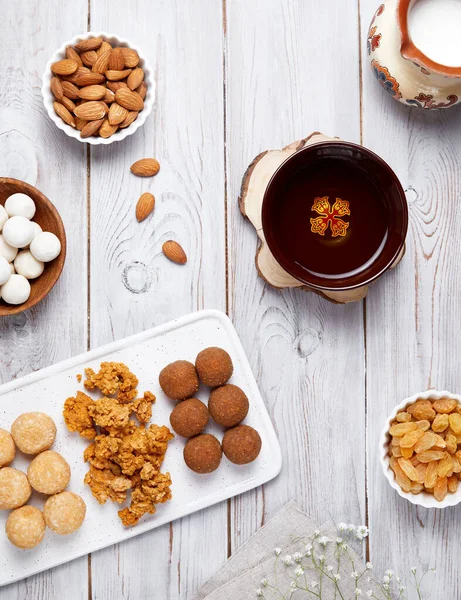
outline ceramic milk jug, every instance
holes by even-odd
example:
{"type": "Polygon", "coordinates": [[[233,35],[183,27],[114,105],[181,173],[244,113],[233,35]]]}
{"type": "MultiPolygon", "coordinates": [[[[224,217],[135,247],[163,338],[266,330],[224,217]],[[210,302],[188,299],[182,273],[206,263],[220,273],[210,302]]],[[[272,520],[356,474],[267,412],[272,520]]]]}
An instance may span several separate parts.
{"type": "Polygon", "coordinates": [[[461,43],[459,33],[453,38],[446,29],[455,26],[455,17],[461,20],[461,0],[414,0],[387,0],[377,9],[369,29],[367,41],[367,49],[373,73],[383,88],[395,99],[409,106],[415,106],[426,109],[447,108],[461,102],[461,43]],[[424,10],[428,21],[417,29],[412,23],[413,13],[417,8],[421,14],[424,10]],[[450,14],[449,8],[458,12],[450,14]]]}

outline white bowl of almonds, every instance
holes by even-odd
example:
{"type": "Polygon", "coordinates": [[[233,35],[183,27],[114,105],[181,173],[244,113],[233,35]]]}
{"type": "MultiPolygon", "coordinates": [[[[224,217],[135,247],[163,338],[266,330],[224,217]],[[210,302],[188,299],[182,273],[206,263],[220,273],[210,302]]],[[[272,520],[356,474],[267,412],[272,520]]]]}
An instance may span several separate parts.
{"type": "Polygon", "coordinates": [[[90,144],[107,144],[122,140],[142,126],[153,107],[155,95],[155,83],[151,67],[138,48],[129,41],[107,33],[88,32],[69,41],[56,51],[47,64],[43,78],[42,91],[45,107],[50,117],[61,130],[71,137],[90,144]]]}
{"type": "Polygon", "coordinates": [[[386,478],[399,495],[414,504],[427,508],[443,508],[456,505],[461,502],[461,396],[444,391],[429,390],[407,399],[397,406],[387,420],[380,438],[380,459],[386,478]]]}

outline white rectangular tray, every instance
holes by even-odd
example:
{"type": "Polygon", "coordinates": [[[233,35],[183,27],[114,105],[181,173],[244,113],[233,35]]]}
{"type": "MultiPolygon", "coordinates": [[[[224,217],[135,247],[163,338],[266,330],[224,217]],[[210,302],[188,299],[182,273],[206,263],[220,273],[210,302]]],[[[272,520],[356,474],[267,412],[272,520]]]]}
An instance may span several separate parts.
{"type": "MultiPolygon", "coordinates": [[[[4,532],[8,511],[0,511],[0,586],[8,584],[155,528],[259,486],[277,476],[281,468],[281,450],[272,424],[244,351],[234,328],[225,314],[217,311],[201,311],[81,355],[4,385],[0,387],[0,427],[9,430],[16,417],[23,412],[40,411],[47,413],[56,421],[58,431],[53,449],[61,453],[71,465],[72,477],[68,489],[82,496],[87,504],[87,516],[82,528],[74,534],[61,537],[48,529],[41,545],[31,550],[19,550],[10,544],[4,532]],[[152,423],[169,425],[169,416],[174,404],[162,392],[158,383],[158,376],[161,369],[173,360],[184,359],[193,362],[199,351],[208,346],[219,346],[227,350],[233,359],[234,371],[231,381],[245,391],[250,401],[250,410],[245,422],[258,430],[262,439],[262,448],[259,458],[253,463],[244,467],[231,464],[224,456],[218,471],[208,475],[198,475],[188,469],[183,460],[184,439],[177,437],[170,442],[162,471],[171,473],[173,499],[165,504],[157,506],[157,514],[144,516],[136,527],[124,528],[117,514],[120,505],[109,502],[102,506],[93,498],[90,489],[82,483],[88,467],[83,461],[82,454],[88,443],[77,434],[67,432],[62,415],[64,401],[84,386],[77,382],[76,375],[84,372],[85,367],[98,368],[102,361],[117,361],[125,363],[139,378],[139,394],[150,389],[158,398],[153,407],[152,423]]],[[[12,466],[26,471],[29,460],[19,453],[12,466]]],[[[30,503],[42,508],[45,499],[34,493],[30,503]]],[[[221,439],[223,430],[214,424],[206,429],[221,439]]],[[[201,387],[197,396],[206,402],[210,391],[201,387]]]]}

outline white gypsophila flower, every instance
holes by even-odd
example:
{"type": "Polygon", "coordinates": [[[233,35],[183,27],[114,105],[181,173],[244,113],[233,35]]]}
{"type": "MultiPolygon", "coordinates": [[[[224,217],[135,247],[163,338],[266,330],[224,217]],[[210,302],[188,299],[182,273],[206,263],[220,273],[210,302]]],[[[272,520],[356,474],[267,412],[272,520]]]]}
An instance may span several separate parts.
{"type": "Polygon", "coordinates": [[[321,536],[323,537],[319,538],[318,543],[324,547],[326,547],[330,540],[327,536],[321,536]]]}
{"type": "Polygon", "coordinates": [[[388,584],[390,580],[390,577],[387,575],[386,574],[383,578],[383,583],[388,584]]]}
{"type": "Polygon", "coordinates": [[[321,562],[319,563],[324,563],[325,559],[325,555],[321,554],[323,555],[319,555],[318,560],[321,562]]]}
{"type": "Polygon", "coordinates": [[[347,550],[348,548],[348,544],[346,543],[342,543],[340,547],[342,548],[340,549],[347,550]]]}
{"type": "Polygon", "coordinates": [[[298,577],[302,576],[304,573],[304,569],[302,567],[298,567],[295,571],[295,575],[298,577]]]}
{"type": "Polygon", "coordinates": [[[401,578],[400,577],[396,577],[396,579],[397,583],[401,583],[401,578]]]}
{"type": "Polygon", "coordinates": [[[326,572],[331,572],[333,571],[333,567],[331,565],[327,565],[329,566],[326,566],[326,572]]]}
{"type": "Polygon", "coordinates": [[[310,543],[308,544],[306,544],[305,549],[307,551],[312,551],[313,547],[314,546],[310,543]]]}
{"type": "Polygon", "coordinates": [[[311,584],[311,586],[313,589],[317,589],[319,587],[319,583],[315,581],[312,581],[311,584]]]}
{"type": "Polygon", "coordinates": [[[388,591],[390,588],[389,583],[383,583],[383,586],[382,586],[384,590],[388,591]]]}
{"type": "Polygon", "coordinates": [[[298,588],[296,582],[292,581],[294,582],[291,582],[290,586],[290,590],[293,594],[298,588]]]}
{"type": "Polygon", "coordinates": [[[293,557],[295,561],[295,562],[300,563],[302,560],[303,556],[300,552],[296,552],[293,557]]]}
{"type": "Polygon", "coordinates": [[[355,596],[357,597],[362,595],[362,590],[358,588],[355,591],[355,596]]]}
{"type": "Polygon", "coordinates": [[[358,572],[354,571],[351,573],[351,577],[355,579],[357,579],[359,576],[358,572]]]}
{"type": "Polygon", "coordinates": [[[343,532],[347,531],[348,527],[349,526],[345,523],[341,522],[338,526],[338,530],[341,532],[343,532]]]}
{"type": "Polygon", "coordinates": [[[264,578],[261,580],[261,584],[263,587],[267,587],[268,584],[268,580],[264,578]]]}
{"type": "Polygon", "coordinates": [[[437,574],[435,573],[437,572],[435,568],[432,568],[430,569],[433,574],[437,574]]]}
{"type": "Polygon", "coordinates": [[[343,539],[342,537],[337,537],[335,541],[336,541],[337,545],[338,545],[342,544],[344,540],[343,539]]]}
{"type": "Polygon", "coordinates": [[[368,590],[366,595],[371,598],[373,595],[373,590],[368,590]]]}
{"type": "Polygon", "coordinates": [[[366,565],[367,570],[372,570],[373,568],[373,564],[371,562],[367,562],[366,565]]]}
{"type": "Polygon", "coordinates": [[[416,574],[417,570],[417,567],[412,567],[411,569],[411,573],[414,574],[416,574]]]}
{"type": "Polygon", "coordinates": [[[320,533],[319,529],[315,529],[314,532],[314,537],[318,537],[320,534],[320,533]]]}
{"type": "Polygon", "coordinates": [[[342,576],[338,573],[334,575],[334,579],[336,582],[340,581],[341,577],[342,576]]]}
{"type": "Polygon", "coordinates": [[[311,557],[312,553],[310,550],[306,552],[305,555],[307,557],[311,557]]]}
{"type": "Polygon", "coordinates": [[[349,524],[348,527],[348,531],[351,533],[355,531],[356,530],[356,526],[353,524],[349,524]]]}
{"type": "Polygon", "coordinates": [[[262,589],[260,588],[259,587],[256,591],[256,596],[258,597],[262,597],[263,595],[262,589]]]}
{"type": "Polygon", "coordinates": [[[275,556],[279,557],[282,551],[281,548],[277,547],[274,550],[274,552],[275,556]]]}
{"type": "Polygon", "coordinates": [[[292,565],[293,561],[291,555],[286,555],[282,560],[282,561],[284,565],[288,566],[292,565]]]}
{"type": "Polygon", "coordinates": [[[356,532],[356,538],[360,540],[362,540],[368,536],[369,532],[368,528],[366,526],[362,525],[360,526],[358,526],[356,532]]]}
{"type": "Polygon", "coordinates": [[[385,575],[386,575],[390,578],[392,578],[394,574],[395,573],[391,570],[387,570],[385,573],[385,575]]]}

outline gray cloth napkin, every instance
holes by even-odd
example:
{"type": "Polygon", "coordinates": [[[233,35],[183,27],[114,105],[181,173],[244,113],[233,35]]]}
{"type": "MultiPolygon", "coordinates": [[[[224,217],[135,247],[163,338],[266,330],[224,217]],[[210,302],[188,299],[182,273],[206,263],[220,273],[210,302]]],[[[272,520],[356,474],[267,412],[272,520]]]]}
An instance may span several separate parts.
{"type": "MultiPolygon", "coordinates": [[[[281,559],[287,555],[293,556],[297,552],[306,553],[306,541],[313,536],[316,529],[320,530],[320,537],[326,536],[331,540],[325,547],[325,565],[333,565],[332,575],[338,572],[335,554],[337,533],[336,528],[329,523],[319,527],[316,522],[304,513],[295,502],[290,502],[270,521],[239,549],[212,578],[199,590],[196,600],[257,600],[256,590],[261,587],[266,600],[274,600],[281,597],[277,592],[261,585],[261,579],[266,578],[270,583],[274,583],[275,547],[280,548],[282,552],[277,563],[277,580],[280,591],[286,594],[294,577],[294,571],[298,566],[294,560],[291,566],[285,566],[281,559]]],[[[341,590],[345,600],[355,600],[356,582],[351,575],[354,570],[360,574],[365,570],[365,566],[359,556],[349,547],[350,559],[342,558],[339,570],[341,590]],[[354,568],[350,561],[354,561],[354,568]]],[[[367,572],[361,578],[358,584],[364,599],[368,590],[372,590],[378,596],[379,585],[373,580],[371,573],[367,572]]],[[[323,600],[339,600],[339,596],[333,583],[324,578],[322,596],[323,600]]],[[[311,567],[306,569],[301,581],[319,581],[318,573],[311,567]]],[[[293,594],[293,599],[313,596],[300,590],[293,594]]],[[[311,561],[302,561],[307,564],[311,561]]]]}

